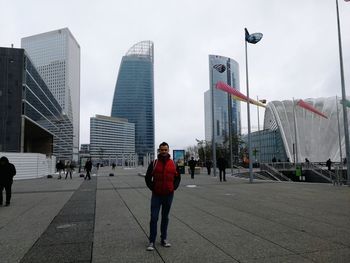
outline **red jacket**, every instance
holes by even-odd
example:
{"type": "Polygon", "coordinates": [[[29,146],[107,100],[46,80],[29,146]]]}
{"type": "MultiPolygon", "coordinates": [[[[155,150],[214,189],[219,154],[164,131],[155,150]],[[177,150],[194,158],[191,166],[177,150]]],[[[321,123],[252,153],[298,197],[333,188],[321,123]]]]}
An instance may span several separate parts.
{"type": "Polygon", "coordinates": [[[145,180],[147,185],[155,194],[160,195],[165,195],[173,193],[177,188],[180,182],[180,175],[177,170],[176,166],[173,160],[168,158],[164,160],[158,159],[151,163],[148,168],[145,180]]]}

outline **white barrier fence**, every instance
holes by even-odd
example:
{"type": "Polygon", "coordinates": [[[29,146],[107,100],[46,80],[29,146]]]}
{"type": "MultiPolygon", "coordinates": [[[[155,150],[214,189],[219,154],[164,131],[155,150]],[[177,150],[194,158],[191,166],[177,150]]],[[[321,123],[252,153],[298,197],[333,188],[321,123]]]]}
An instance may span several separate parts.
{"type": "Polygon", "coordinates": [[[4,156],[8,158],[10,163],[14,164],[17,172],[13,180],[27,179],[38,178],[46,176],[50,174],[54,174],[55,172],[56,156],[48,157],[44,154],[34,153],[18,153],[4,152],[0,152],[0,157],[4,156]]]}

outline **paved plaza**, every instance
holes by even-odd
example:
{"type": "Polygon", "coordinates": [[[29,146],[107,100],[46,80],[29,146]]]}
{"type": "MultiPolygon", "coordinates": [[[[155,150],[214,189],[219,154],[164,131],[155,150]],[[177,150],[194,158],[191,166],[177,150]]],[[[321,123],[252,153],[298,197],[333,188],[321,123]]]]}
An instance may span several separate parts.
{"type": "Polygon", "coordinates": [[[150,212],[150,201],[151,193],[145,185],[143,175],[145,170],[141,168],[129,169],[116,168],[114,177],[108,176],[111,168],[101,168],[96,176],[89,181],[85,181],[76,174],[70,179],[45,178],[29,180],[18,180],[14,182],[12,201],[10,207],[0,207],[0,262],[170,262],[345,262],[350,262],[350,187],[325,184],[261,181],[256,180],[251,185],[247,179],[227,176],[227,182],[220,183],[218,179],[207,175],[203,171],[192,180],[188,174],[182,176],[181,184],[175,195],[170,217],[168,236],[171,248],[160,247],[158,238],[155,251],[151,252],[146,251],[150,212]]]}

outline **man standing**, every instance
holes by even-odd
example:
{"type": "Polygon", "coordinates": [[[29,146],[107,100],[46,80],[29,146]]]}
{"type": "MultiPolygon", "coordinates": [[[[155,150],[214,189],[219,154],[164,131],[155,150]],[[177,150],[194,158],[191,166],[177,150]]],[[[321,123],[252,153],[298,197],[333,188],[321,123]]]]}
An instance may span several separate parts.
{"type": "Polygon", "coordinates": [[[188,163],[191,175],[191,179],[194,179],[195,168],[196,166],[196,160],[195,162],[194,157],[191,157],[191,159],[188,163]]]}
{"type": "Polygon", "coordinates": [[[0,206],[4,205],[3,204],[3,196],[2,192],[5,187],[6,195],[6,206],[10,206],[11,194],[11,189],[13,181],[13,177],[15,176],[16,172],[15,166],[11,163],[9,162],[8,158],[4,156],[0,158],[0,206]]]}
{"type": "Polygon", "coordinates": [[[221,155],[217,161],[217,165],[219,169],[219,171],[220,183],[223,179],[223,181],[226,181],[226,173],[225,171],[227,166],[227,162],[225,158],[222,156],[221,155]]]}
{"type": "Polygon", "coordinates": [[[174,192],[178,187],[181,179],[180,174],[173,160],[170,159],[169,150],[169,146],[166,142],[162,142],[159,146],[159,150],[158,159],[154,160],[148,167],[145,179],[147,187],[152,191],[151,204],[151,214],[150,227],[149,244],[147,248],[148,251],[153,251],[157,234],[157,224],[160,208],[162,208],[161,229],[161,245],[164,247],[170,247],[171,245],[167,240],[167,231],[169,219],[169,214],[174,194],[174,192]]]}
{"type": "Polygon", "coordinates": [[[332,163],[330,157],[326,162],[326,166],[327,166],[329,171],[331,171],[331,167],[332,163]]]}

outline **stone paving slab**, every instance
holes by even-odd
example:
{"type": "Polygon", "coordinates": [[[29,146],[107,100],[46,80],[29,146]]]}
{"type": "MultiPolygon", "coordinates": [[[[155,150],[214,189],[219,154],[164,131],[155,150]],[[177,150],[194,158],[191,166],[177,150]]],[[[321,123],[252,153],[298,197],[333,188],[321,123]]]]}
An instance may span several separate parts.
{"type": "Polygon", "coordinates": [[[115,177],[109,177],[110,168],[103,167],[91,181],[85,181],[76,175],[72,179],[62,180],[43,178],[39,179],[15,181],[13,187],[13,199],[10,207],[0,207],[0,254],[1,262],[159,262],[329,262],[350,262],[350,208],[350,187],[335,187],[329,184],[317,184],[263,181],[255,180],[252,185],[245,179],[227,176],[227,182],[220,183],[217,178],[201,173],[192,180],[188,174],[184,175],[180,186],[175,195],[170,217],[168,236],[173,247],[165,249],[159,245],[159,236],[154,252],[146,251],[150,212],[150,192],[146,186],[142,175],[145,169],[115,169],[115,177]],[[33,250],[37,245],[40,250],[33,250]]]}

